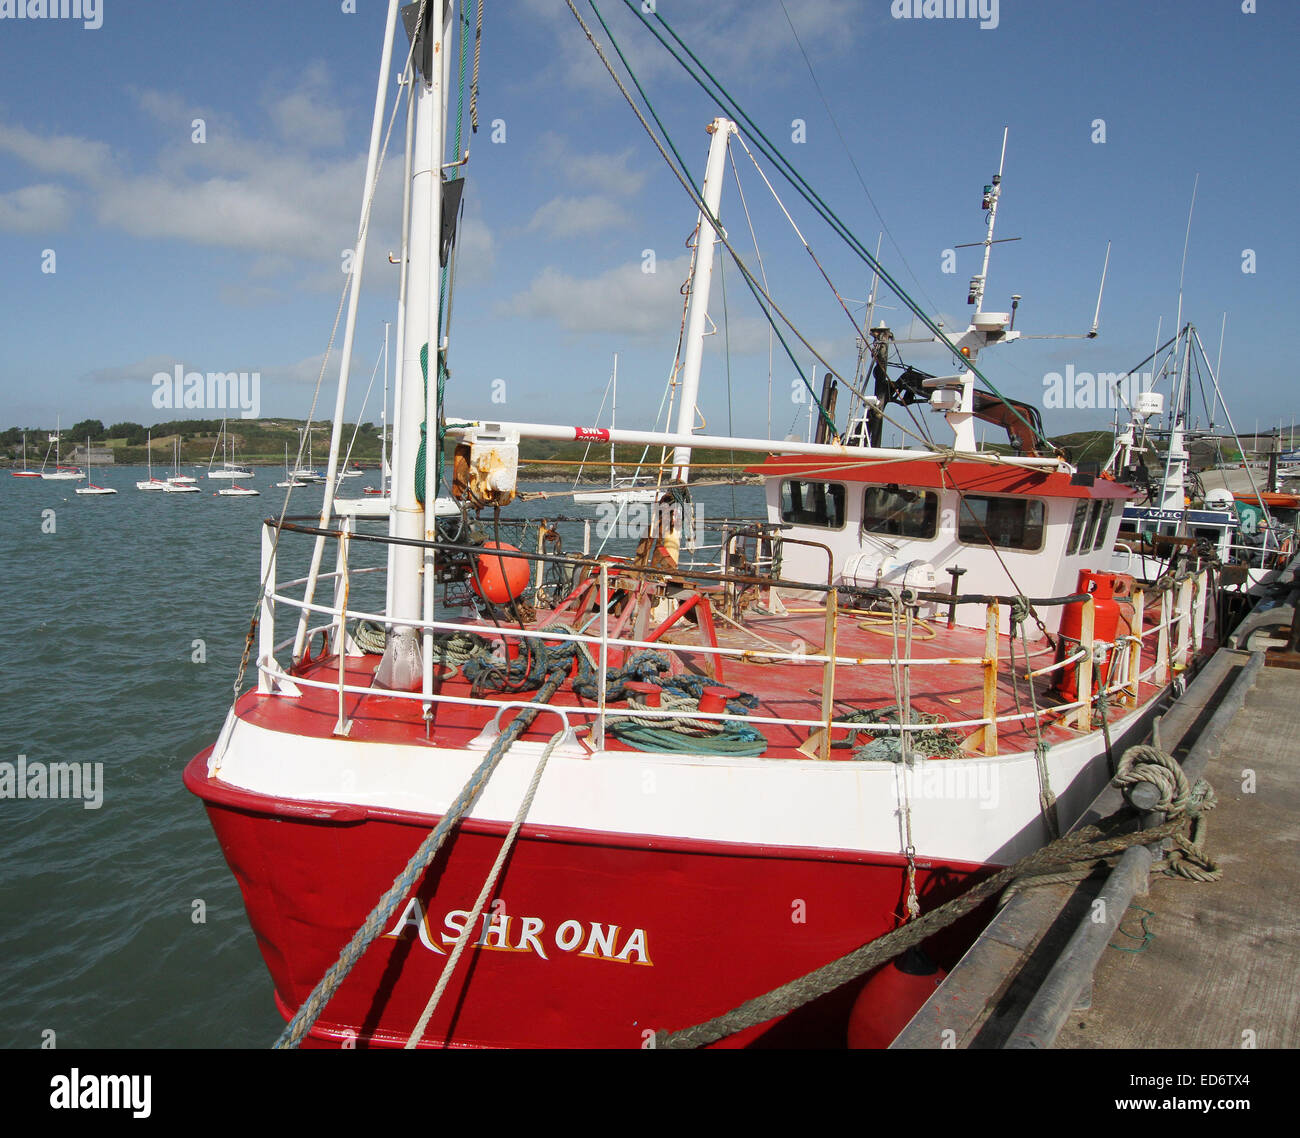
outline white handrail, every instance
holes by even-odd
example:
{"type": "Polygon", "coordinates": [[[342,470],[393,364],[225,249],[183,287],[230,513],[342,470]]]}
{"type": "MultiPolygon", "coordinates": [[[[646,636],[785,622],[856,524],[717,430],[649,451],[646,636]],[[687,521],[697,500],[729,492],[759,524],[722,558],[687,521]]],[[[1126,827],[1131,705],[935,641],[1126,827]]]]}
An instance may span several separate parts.
{"type": "MultiPolygon", "coordinates": [[[[395,617],[348,608],[351,576],[387,571],[384,565],[351,570],[348,562],[350,526],[339,535],[339,557],[335,572],[317,575],[316,582],[334,579],[336,603],[328,606],[286,595],[283,590],[310,583],[310,576],[277,584],[275,544],[270,526],[263,533],[262,553],[264,586],[259,629],[258,690],[263,694],[277,694],[276,678],[283,675],[273,657],[301,636],[312,612],[330,618],[327,623],[309,627],[306,643],[320,631],[333,632],[338,663],[338,681],[325,682],[293,675],[293,685],[336,690],[338,702],[336,733],[346,732],[345,693],[484,707],[499,713],[507,706],[556,710],[568,727],[568,714],[590,719],[594,749],[604,751],[607,718],[678,719],[683,712],[646,707],[610,708],[606,700],[610,649],[657,649],[725,657],[765,658],[790,664],[907,667],[988,664],[984,656],[927,658],[857,657],[732,648],[707,644],[676,644],[611,637],[609,564],[601,561],[598,580],[599,636],[555,629],[491,628],[468,622],[395,617]],[[369,620],[393,627],[411,627],[428,634],[437,631],[462,632],[507,641],[512,638],[599,645],[597,702],[594,708],[568,707],[457,696],[399,691],[346,683],[347,620],[369,620]],[[302,613],[296,637],[274,641],[275,605],[283,604],[302,613]]],[[[1109,682],[1085,698],[1034,711],[931,724],[871,723],[691,711],[690,719],[815,728],[836,728],[883,735],[1010,724],[1044,716],[1065,721],[1067,712],[1086,709],[1105,695],[1137,693],[1134,684],[1166,682],[1171,664],[1188,654],[1189,640],[1199,643],[1198,608],[1203,609],[1207,579],[1205,570],[1181,582],[1177,590],[1162,590],[1160,619],[1150,627],[1131,629],[1113,642],[1095,641],[1041,668],[1021,673],[1029,682],[1092,658],[1091,648],[1102,647],[1111,656],[1109,682]],[[1133,672],[1143,640],[1152,635],[1162,638],[1155,663],[1143,671],[1133,672]],[[1170,644],[1175,626],[1180,634],[1177,648],[1170,644]]],[[[1029,659],[1052,651],[1049,643],[1030,652],[1029,659]]],[[[1081,686],[1093,687],[1085,675],[1081,686]]]]}

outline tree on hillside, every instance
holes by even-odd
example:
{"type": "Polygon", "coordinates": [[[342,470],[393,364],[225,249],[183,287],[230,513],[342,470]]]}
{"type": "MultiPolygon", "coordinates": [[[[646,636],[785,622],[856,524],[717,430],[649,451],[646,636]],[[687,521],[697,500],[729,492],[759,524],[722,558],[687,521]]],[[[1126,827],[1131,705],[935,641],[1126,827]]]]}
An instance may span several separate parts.
{"type": "Polygon", "coordinates": [[[78,422],[68,429],[67,434],[72,440],[84,440],[88,437],[92,439],[103,439],[105,435],[105,428],[103,422],[97,419],[89,419],[78,422]]]}
{"type": "Polygon", "coordinates": [[[146,438],[146,428],[138,423],[124,421],[114,424],[107,429],[107,436],[111,438],[122,438],[127,446],[140,446],[145,444],[146,438]]]}

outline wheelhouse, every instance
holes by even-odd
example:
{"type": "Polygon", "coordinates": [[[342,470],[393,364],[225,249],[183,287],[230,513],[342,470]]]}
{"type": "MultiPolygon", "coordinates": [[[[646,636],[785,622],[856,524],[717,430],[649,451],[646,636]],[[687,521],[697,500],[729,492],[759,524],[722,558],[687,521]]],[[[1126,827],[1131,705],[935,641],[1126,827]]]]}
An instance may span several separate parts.
{"type": "MultiPolygon", "coordinates": [[[[1081,569],[1096,569],[1108,562],[1131,489],[1109,480],[967,460],[926,460],[832,459],[797,455],[770,457],[750,470],[765,480],[769,523],[781,526],[783,571],[808,580],[831,576],[831,583],[847,588],[894,587],[946,592],[959,576],[961,593],[1038,596],[1067,595],[1074,592],[1081,569]]],[[[971,606],[956,606],[956,623],[981,627],[985,616],[971,606]]],[[[1050,609],[1041,614],[1051,631],[1060,610],[1050,609]]]]}

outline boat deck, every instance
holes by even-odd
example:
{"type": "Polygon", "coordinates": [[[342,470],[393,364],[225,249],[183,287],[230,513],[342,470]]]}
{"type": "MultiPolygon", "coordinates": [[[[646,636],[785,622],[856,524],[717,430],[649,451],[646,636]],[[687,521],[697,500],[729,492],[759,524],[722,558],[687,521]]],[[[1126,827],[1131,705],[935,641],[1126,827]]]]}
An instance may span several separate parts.
{"type": "MultiPolygon", "coordinates": [[[[715,619],[718,646],[743,651],[745,656],[717,656],[697,650],[705,641],[704,628],[682,621],[656,641],[656,647],[668,652],[677,670],[714,679],[720,687],[757,696],[753,719],[823,721],[824,662],[774,659],[775,655],[802,652],[814,657],[822,652],[827,627],[823,610],[746,616],[744,629],[715,619]]],[[[436,703],[428,738],[419,701],[378,693],[345,692],[344,705],[351,740],[462,747],[481,732],[497,704],[532,700],[537,689],[509,693],[474,692],[460,671],[436,683],[437,695],[465,699],[479,696],[481,704],[436,703]]],[[[985,631],[967,628],[946,629],[943,616],[915,625],[911,659],[925,662],[910,666],[911,703],[914,715],[929,714],[950,722],[969,722],[983,716],[985,631]]],[[[836,656],[857,662],[835,666],[833,714],[836,719],[850,718],[853,712],[897,707],[895,671],[889,663],[895,640],[888,614],[840,613],[836,631],[836,656]]],[[[339,714],[338,656],[324,655],[294,668],[290,676],[332,685],[328,689],[302,686],[300,699],[250,693],[240,707],[243,717],[272,729],[320,737],[333,735],[339,714]]],[[[1016,642],[1017,685],[1010,676],[1008,637],[1000,635],[996,699],[998,716],[1025,714],[1026,718],[999,725],[998,751],[1004,754],[1033,750],[1036,739],[1021,644],[1016,642]]],[[[814,728],[807,725],[754,722],[767,741],[764,757],[778,759],[818,758],[814,748],[802,750],[814,728]]],[[[1056,708],[1065,701],[1051,689],[1056,673],[1033,682],[1044,740],[1053,744],[1079,736],[1056,708]]],[[[343,674],[348,687],[371,688],[379,661],[378,655],[347,656],[343,674]]],[[[550,703],[557,707],[595,709],[595,701],[578,694],[567,679],[550,703]]],[[[542,715],[521,736],[530,740],[547,740],[558,728],[555,717],[542,715]]],[[[1042,639],[1030,642],[1034,669],[1053,662],[1054,650],[1042,639]]],[[[978,750],[980,727],[957,728],[968,750],[978,750]]],[[[466,624],[466,629],[488,637],[499,634],[491,623],[466,624]]],[[[843,744],[832,751],[833,759],[853,759],[853,748],[843,744]]],[[[613,736],[606,736],[607,750],[634,750],[613,736]]],[[[610,671],[622,662],[624,650],[610,649],[610,671]]],[[[1143,683],[1138,698],[1143,703],[1158,689],[1143,683]]],[[[849,730],[836,727],[832,740],[844,744],[849,730]]],[[[1116,719],[1127,709],[1111,704],[1110,717],[1116,719]]],[[[925,736],[918,736],[917,750],[925,755],[925,736]]],[[[872,735],[862,734],[857,744],[870,742],[872,735]]]]}

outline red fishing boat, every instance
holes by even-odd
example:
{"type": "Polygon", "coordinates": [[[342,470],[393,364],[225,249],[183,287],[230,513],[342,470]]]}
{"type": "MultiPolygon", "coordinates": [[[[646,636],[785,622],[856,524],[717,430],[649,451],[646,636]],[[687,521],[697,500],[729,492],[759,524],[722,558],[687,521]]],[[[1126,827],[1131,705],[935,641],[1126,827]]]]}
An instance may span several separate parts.
{"type": "MultiPolygon", "coordinates": [[[[929,325],[962,370],[953,376],[892,375],[888,330],[871,331],[876,393],[837,429],[832,381],[816,401],[822,424],[812,443],[693,434],[724,158],[736,124],[715,119],[694,247],[676,431],[611,430],[447,417],[429,372],[442,369],[441,328],[430,328],[461,190],[443,169],[444,61],[452,52],[450,5],[428,0],[407,7],[412,138],[398,333],[401,344],[391,498],[381,524],[333,499],[356,306],[349,312],[324,503],[318,516],[265,523],[257,627],[244,658],[258,681],[234,703],[217,740],[186,767],[185,784],[202,799],[246,904],[287,1027],[283,1045],[641,1047],[727,1011],[906,923],[1069,828],[1109,776],[1109,756],[1143,733],[1156,705],[1200,651],[1208,611],[1205,573],[1148,591],[1104,570],[1130,489],[1084,475],[1046,447],[1033,409],[975,390],[981,350],[1017,338],[1010,313],[984,311],[981,286],[967,331],[950,337],[929,325]],[[516,496],[519,441],[528,437],[671,447],[658,504],[634,553],[620,558],[565,553],[554,529],[500,515],[516,496]],[[701,525],[690,510],[691,449],[706,445],[747,453],[766,490],[766,517],[701,525]],[[878,445],[889,403],[922,397],[953,431],[950,446],[909,450],[878,445]],[[975,446],[975,419],[1009,424],[1022,452],[1008,456],[975,446]],[[425,423],[436,423],[457,441],[452,463],[424,458],[425,423]]],[[[933,983],[890,967],[721,1038],[722,1045],[835,1045],[888,1038],[933,983]]],[[[364,199],[370,202],[398,12],[390,7],[364,199]]],[[[934,967],[951,966],[974,935],[969,922],[952,925],[923,946],[934,967]]],[[[1001,180],[986,192],[986,271],[1001,180]]],[[[365,257],[365,213],[353,271],[359,280],[365,257]]]]}

